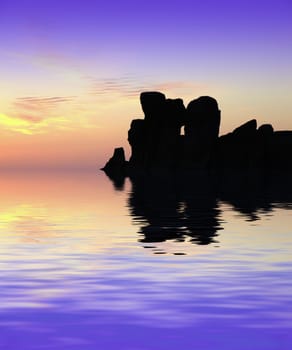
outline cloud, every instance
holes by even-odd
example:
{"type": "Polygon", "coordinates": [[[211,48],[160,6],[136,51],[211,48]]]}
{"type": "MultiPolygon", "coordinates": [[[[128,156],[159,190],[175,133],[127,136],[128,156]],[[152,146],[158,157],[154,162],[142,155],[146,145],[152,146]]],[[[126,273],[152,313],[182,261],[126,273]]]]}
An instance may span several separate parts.
{"type": "Polygon", "coordinates": [[[154,84],[153,87],[154,90],[165,91],[174,91],[184,89],[198,89],[202,88],[202,85],[187,81],[165,81],[167,82],[157,83],[159,84],[154,84]]]}
{"type": "Polygon", "coordinates": [[[5,114],[0,113],[0,124],[4,129],[20,133],[30,135],[28,134],[33,134],[33,129],[32,131],[31,125],[32,123],[28,121],[21,118],[11,117],[5,114]]]}
{"type": "Polygon", "coordinates": [[[42,119],[36,122],[28,117],[29,116],[20,115],[17,117],[13,116],[9,116],[5,114],[0,113],[0,126],[7,130],[27,135],[30,135],[43,133],[49,128],[60,129],[64,130],[65,129],[71,129],[70,120],[62,117],[52,117],[46,120],[42,119]]]}
{"type": "Polygon", "coordinates": [[[40,115],[46,115],[47,118],[53,110],[58,108],[64,103],[70,103],[77,97],[73,96],[63,97],[58,96],[56,97],[23,97],[17,98],[13,104],[14,109],[18,117],[28,120],[32,121],[37,122],[41,121],[42,119],[40,115]]]}
{"type": "Polygon", "coordinates": [[[10,111],[4,113],[0,113],[0,127],[10,131],[30,135],[44,133],[48,132],[52,130],[66,131],[70,130],[94,128],[99,127],[92,122],[82,113],[80,113],[79,108],[80,100],[75,96],[63,96],[41,97],[29,96],[16,98],[10,111]]]}
{"type": "Polygon", "coordinates": [[[90,89],[89,94],[94,95],[111,95],[115,94],[124,95],[130,93],[137,93],[141,90],[141,86],[136,81],[134,78],[129,77],[125,76],[127,77],[109,78],[101,79],[89,78],[91,85],[90,89]]]}
{"type": "Polygon", "coordinates": [[[175,93],[179,93],[183,91],[187,91],[194,90],[199,92],[202,89],[203,85],[201,84],[188,81],[166,81],[159,83],[152,81],[146,80],[138,83],[136,78],[125,76],[127,77],[123,77],[104,79],[97,79],[91,78],[91,86],[89,94],[98,96],[111,95],[118,95],[124,97],[133,97],[137,98],[142,91],[160,91],[165,93],[169,93],[171,92],[175,93]]]}
{"type": "Polygon", "coordinates": [[[18,114],[17,120],[18,119],[22,119],[22,120],[34,123],[37,123],[41,121],[43,119],[39,116],[28,115],[22,114],[18,114]]]}
{"type": "Polygon", "coordinates": [[[47,97],[29,96],[27,97],[20,97],[16,98],[9,112],[0,114],[0,124],[2,127],[11,131],[29,135],[43,133],[50,128],[59,129],[67,129],[71,128],[72,122],[64,117],[60,117],[63,113],[63,107],[67,107],[68,104],[75,100],[76,96],[57,96],[47,97]]]}

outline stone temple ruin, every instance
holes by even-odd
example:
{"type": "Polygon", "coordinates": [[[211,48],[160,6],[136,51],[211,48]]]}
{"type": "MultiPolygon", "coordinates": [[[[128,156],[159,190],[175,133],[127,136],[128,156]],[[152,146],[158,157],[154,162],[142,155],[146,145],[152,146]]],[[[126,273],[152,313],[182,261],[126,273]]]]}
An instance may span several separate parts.
{"type": "Polygon", "coordinates": [[[143,92],[140,96],[140,100],[145,119],[133,119],[128,134],[128,141],[131,147],[131,156],[128,162],[125,157],[123,148],[116,148],[112,157],[106,164],[103,169],[108,175],[125,176],[137,172],[166,170],[171,171],[210,171],[214,172],[222,170],[246,170],[283,171],[292,170],[292,131],[274,131],[272,125],[266,124],[257,127],[257,122],[254,118],[227,134],[219,137],[219,132],[221,116],[217,101],[213,98],[208,96],[203,96],[193,100],[185,107],[182,99],[168,99],[161,92],[143,92]]]}

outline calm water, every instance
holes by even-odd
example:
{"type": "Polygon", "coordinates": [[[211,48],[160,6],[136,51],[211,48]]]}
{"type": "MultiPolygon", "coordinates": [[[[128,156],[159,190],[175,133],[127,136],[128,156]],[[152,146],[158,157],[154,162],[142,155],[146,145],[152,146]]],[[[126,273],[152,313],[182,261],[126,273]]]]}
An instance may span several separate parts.
{"type": "Polygon", "coordinates": [[[173,184],[164,179],[156,182],[128,181],[114,184],[102,174],[38,174],[2,174],[0,181],[0,306],[0,348],[9,350],[60,349],[65,350],[118,349],[137,350],[202,349],[287,350],[292,348],[292,197],[284,191],[279,194],[269,190],[261,191],[249,186],[239,195],[231,191],[214,194],[208,185],[200,185],[190,191],[186,183],[173,184]]]}

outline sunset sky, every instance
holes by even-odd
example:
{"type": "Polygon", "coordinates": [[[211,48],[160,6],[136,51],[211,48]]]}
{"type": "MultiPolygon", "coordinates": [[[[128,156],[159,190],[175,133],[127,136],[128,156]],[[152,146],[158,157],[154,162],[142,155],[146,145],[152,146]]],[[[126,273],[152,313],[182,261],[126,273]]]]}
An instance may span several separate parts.
{"type": "Polygon", "coordinates": [[[115,146],[123,146],[129,151],[127,144],[127,132],[131,119],[142,116],[139,100],[140,91],[159,90],[171,98],[182,97],[185,103],[201,95],[211,95],[217,99],[222,113],[221,134],[229,131],[250,118],[257,118],[258,123],[272,123],[275,129],[292,129],[292,4],[290,0],[203,0],[150,0],[146,1],[132,0],[115,1],[109,0],[0,0],[0,131],[0,169],[45,169],[52,168],[97,169],[103,165],[115,146]]]}

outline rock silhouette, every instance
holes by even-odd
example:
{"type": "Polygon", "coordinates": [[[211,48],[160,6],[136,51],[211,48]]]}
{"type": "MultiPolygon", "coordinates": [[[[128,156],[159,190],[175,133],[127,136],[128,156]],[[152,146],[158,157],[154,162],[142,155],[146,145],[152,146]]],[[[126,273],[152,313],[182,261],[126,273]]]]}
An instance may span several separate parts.
{"type": "Polygon", "coordinates": [[[274,131],[272,125],[266,124],[257,128],[257,121],[253,119],[238,127],[230,133],[219,137],[221,114],[216,99],[208,96],[202,96],[193,100],[185,107],[182,99],[168,99],[160,92],[141,92],[140,100],[145,119],[133,119],[128,134],[128,139],[131,149],[130,161],[126,161],[123,148],[116,148],[113,156],[107,163],[103,169],[110,177],[126,176],[139,172],[155,172],[162,170],[181,172],[186,170],[199,171],[216,171],[235,170],[256,171],[260,170],[269,171],[281,171],[292,170],[292,131],[274,131]],[[184,134],[180,133],[184,127],[184,134]]]}
{"type": "Polygon", "coordinates": [[[189,186],[189,179],[183,181],[178,177],[133,176],[129,178],[133,189],[129,192],[128,205],[130,214],[134,219],[136,224],[141,224],[139,232],[140,237],[139,241],[143,243],[148,243],[161,242],[169,240],[173,240],[181,242],[185,241],[189,241],[194,244],[205,245],[216,242],[217,231],[222,229],[218,217],[219,213],[216,195],[214,189],[204,177],[199,177],[195,180],[201,183],[198,187],[189,186]]]}
{"type": "Polygon", "coordinates": [[[132,121],[130,129],[128,133],[128,139],[132,152],[129,162],[129,169],[141,168],[164,167],[175,167],[178,161],[178,157],[180,149],[180,129],[183,124],[186,111],[182,99],[166,99],[162,93],[156,92],[143,92],[140,98],[142,109],[145,115],[145,120],[137,119],[132,121]]]}
{"type": "Polygon", "coordinates": [[[206,96],[202,96],[195,100],[191,101],[187,107],[187,111],[184,131],[185,129],[184,144],[184,165],[188,167],[197,168],[207,168],[218,138],[220,123],[220,111],[218,107],[217,101],[213,98],[206,96]]]}
{"type": "MultiPolygon", "coordinates": [[[[253,222],[260,220],[264,217],[272,216],[274,211],[280,208],[286,208],[291,210],[292,197],[291,178],[289,172],[264,175],[260,173],[248,173],[240,171],[229,171],[226,173],[217,175],[198,172],[180,172],[175,174],[167,172],[156,174],[135,174],[129,176],[130,190],[128,194],[127,207],[134,224],[138,226],[139,242],[147,248],[152,247],[154,252],[157,247],[155,243],[168,241],[179,242],[189,242],[196,245],[220,244],[221,231],[224,230],[226,221],[222,218],[222,203],[228,206],[246,221],[253,222]]],[[[115,180],[112,184],[116,187],[115,180]]]]}
{"type": "Polygon", "coordinates": [[[126,171],[126,167],[127,163],[125,159],[125,155],[124,150],[121,146],[120,148],[116,148],[115,147],[113,156],[111,157],[102,170],[103,170],[107,173],[109,173],[118,176],[124,175],[126,171]]]}
{"type": "Polygon", "coordinates": [[[238,127],[233,132],[223,136],[218,139],[217,144],[216,153],[214,154],[215,158],[215,163],[217,168],[222,168],[249,169],[257,165],[255,162],[257,151],[257,145],[258,141],[257,132],[257,121],[253,119],[238,127]]]}

